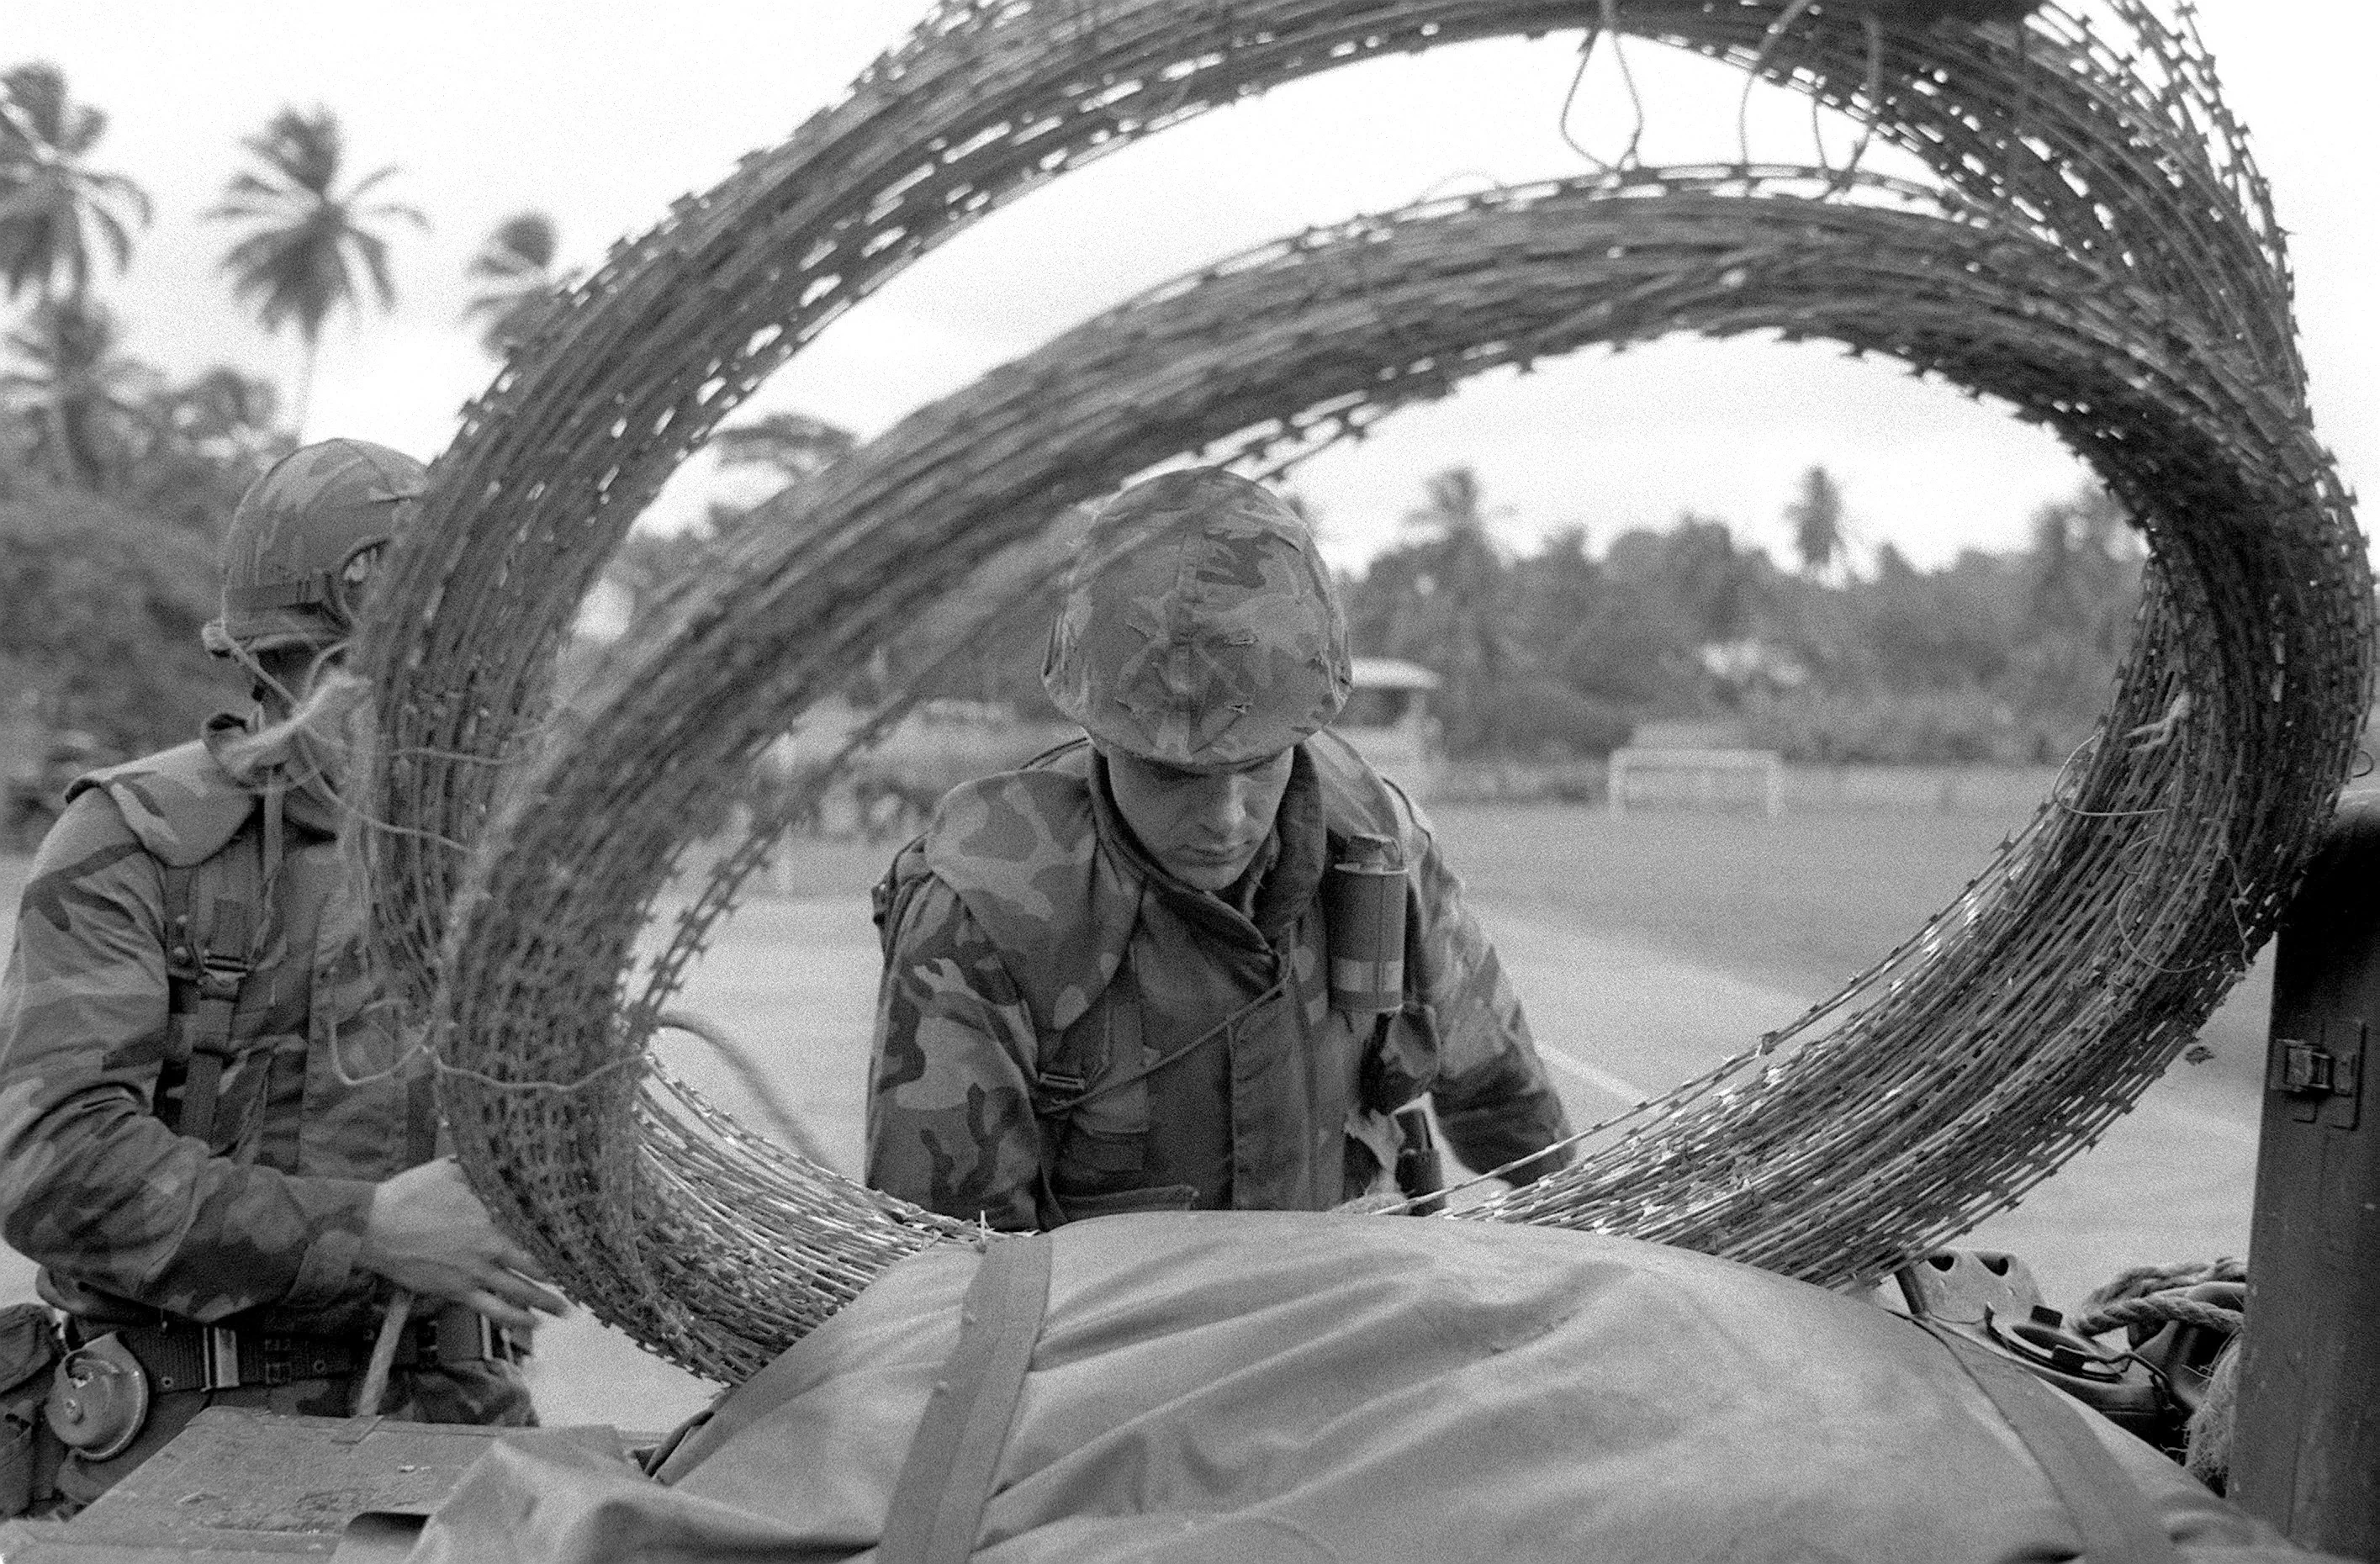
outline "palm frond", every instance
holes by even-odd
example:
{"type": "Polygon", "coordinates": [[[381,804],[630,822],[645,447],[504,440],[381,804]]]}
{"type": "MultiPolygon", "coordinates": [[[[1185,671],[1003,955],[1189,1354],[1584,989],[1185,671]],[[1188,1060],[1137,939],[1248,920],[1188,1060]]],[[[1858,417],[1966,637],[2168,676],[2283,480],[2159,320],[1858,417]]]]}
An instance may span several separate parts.
{"type": "Polygon", "coordinates": [[[336,181],[344,157],[344,131],[339,120],[327,107],[319,104],[308,111],[286,105],[269,121],[258,151],[267,163],[302,187],[317,193],[326,192],[336,181]]]}
{"type": "Polygon", "coordinates": [[[407,221],[423,232],[432,231],[432,224],[425,213],[408,204],[396,202],[382,202],[355,209],[355,218],[388,218],[407,221]]]}
{"type": "Polygon", "coordinates": [[[286,181],[275,181],[264,178],[249,171],[237,171],[227,180],[226,190],[227,195],[281,203],[304,199],[307,193],[286,181]]]}
{"type": "Polygon", "coordinates": [[[387,243],[378,236],[358,231],[352,236],[352,249],[362,258],[382,309],[393,309],[396,297],[387,263],[387,243]]]}
{"type": "Polygon", "coordinates": [[[384,165],[361,178],[349,188],[346,199],[351,202],[358,201],[369,192],[383,181],[403,172],[398,164],[384,165]]]}
{"type": "Polygon", "coordinates": [[[129,230],[114,213],[102,209],[95,209],[92,214],[95,224],[103,237],[119,271],[128,266],[132,247],[132,239],[129,230]]]}
{"type": "Polygon", "coordinates": [[[56,65],[42,60],[19,65],[0,75],[0,110],[15,135],[33,143],[57,147],[69,139],[68,94],[63,72],[56,65]]]}
{"type": "Polygon", "coordinates": [[[63,278],[68,292],[79,295],[89,285],[93,243],[104,243],[119,269],[128,264],[132,239],[125,213],[145,226],[153,212],[146,193],[127,176],[87,167],[82,160],[103,134],[108,121],[103,112],[72,103],[62,71],[48,63],[33,62],[0,74],[0,261],[11,296],[30,284],[44,293],[63,278]]]}

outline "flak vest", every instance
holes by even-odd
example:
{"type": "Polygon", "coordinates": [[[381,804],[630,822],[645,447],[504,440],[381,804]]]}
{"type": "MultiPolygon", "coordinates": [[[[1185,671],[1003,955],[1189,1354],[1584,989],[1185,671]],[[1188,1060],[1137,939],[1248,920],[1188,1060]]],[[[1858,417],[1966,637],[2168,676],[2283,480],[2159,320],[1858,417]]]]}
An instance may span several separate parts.
{"type": "MultiPolygon", "coordinates": [[[[285,818],[269,788],[243,784],[225,770],[202,741],[80,777],[67,794],[103,790],[162,872],[168,1007],[164,1056],[151,1109],[177,1133],[205,1141],[212,1154],[298,1175],[381,1181],[436,1155],[438,1126],[433,1072],[370,977],[361,900],[347,891],[336,837],[285,818]]],[[[107,1315],[136,1307],[47,1276],[43,1289],[72,1313],[107,1315]]]]}
{"type": "MultiPolygon", "coordinates": [[[[1056,842],[1062,867],[967,849],[930,829],[921,843],[924,867],[950,887],[996,949],[1033,1019],[1039,1046],[1033,1093],[1040,1134],[1044,1223],[1118,1211],[1220,1206],[1245,1209],[1325,1209],[1374,1186],[1397,1155],[1391,1112],[1410,1098],[1366,1068],[1382,1028],[1332,1011],[1329,1002],[1323,902],[1318,887],[1269,940],[1214,899],[1162,891],[1098,830],[1087,746],[1072,746],[1023,770],[965,785],[1011,791],[1007,806],[1038,821],[1056,842]]],[[[1340,739],[1325,733],[1302,746],[1318,788],[1326,873],[1352,835],[1390,836],[1418,857],[1418,830],[1391,788],[1340,739]]],[[[896,868],[885,929],[897,928],[903,872],[896,868]]]]}

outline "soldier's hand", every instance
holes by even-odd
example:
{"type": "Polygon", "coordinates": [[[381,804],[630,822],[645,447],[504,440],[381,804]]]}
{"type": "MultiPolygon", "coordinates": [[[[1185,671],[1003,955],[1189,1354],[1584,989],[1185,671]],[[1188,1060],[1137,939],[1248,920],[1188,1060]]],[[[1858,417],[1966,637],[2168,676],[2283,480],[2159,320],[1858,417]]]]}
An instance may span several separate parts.
{"type": "Polygon", "coordinates": [[[535,1329],[537,1310],[559,1316],[569,1307],[531,1256],[500,1232],[454,1160],[438,1158],[379,1182],[372,1196],[359,1264],[411,1291],[468,1305],[510,1330],[526,1334],[535,1329]]]}

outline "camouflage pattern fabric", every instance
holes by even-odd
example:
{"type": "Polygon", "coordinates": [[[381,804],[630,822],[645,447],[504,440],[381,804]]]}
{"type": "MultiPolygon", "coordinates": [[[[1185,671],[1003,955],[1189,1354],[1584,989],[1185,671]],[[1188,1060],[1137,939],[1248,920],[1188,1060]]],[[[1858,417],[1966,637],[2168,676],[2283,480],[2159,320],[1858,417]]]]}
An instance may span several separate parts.
{"type": "MultiPolygon", "coordinates": [[[[878,895],[886,957],[875,1030],[865,1171],[869,1184],[953,1217],[1015,1230],[1119,1210],[1158,1208],[1321,1209],[1387,1184],[1397,1142],[1390,1113],[1427,1091],[1454,1151],[1471,1167],[1489,1168],[1547,1147],[1571,1133],[1516,999],[1418,809],[1327,732],[1300,746],[1273,835],[1240,903],[1184,886],[1145,855],[1115,812],[1098,756],[1081,745],[1040,769],[968,782],[946,796],[928,832],[899,854],[878,895]],[[1405,1007],[1385,1025],[1358,1027],[1328,1005],[1321,877],[1340,838],[1357,832],[1399,838],[1408,863],[1405,1007]],[[1062,1097],[1070,1081],[1098,1094],[1044,1125],[1035,1115],[1036,1085],[1062,1097]],[[1217,1036],[1146,1078],[1105,1091],[1100,1087],[1220,1028],[1217,1036]]],[[[1561,1165],[1555,1155],[1522,1176],[1561,1165]]]]}
{"type": "Polygon", "coordinates": [[[378,1278],[356,1266],[374,1183],[416,1161],[428,1115],[428,1063],[399,1031],[365,972],[361,907],[348,885],[330,815],[308,794],[288,794],[286,842],[257,967],[243,986],[231,1027],[239,1052],[223,1074],[212,1145],[175,1134],[154,1112],[168,1033],[164,866],[204,864],[215,854],[251,850],[253,794],[199,744],[106,771],[78,792],[35,858],[0,994],[0,1234],[43,1267],[43,1293],[85,1317],[121,1318],[132,1304],[187,1319],[328,1334],[370,1329],[383,1291],[378,1278]]]}
{"type": "Polygon", "coordinates": [[[1278,754],[1331,721],[1347,699],[1352,680],[1343,621],[1330,577],[1303,519],[1271,491],[1219,467],[1170,471],[1123,490],[1094,517],[1083,540],[1050,642],[1043,682],[1055,706],[1094,736],[1116,749],[1187,770],[1222,770],[1278,754]]]}
{"type": "Polygon", "coordinates": [[[223,612],[201,631],[207,648],[222,655],[236,643],[255,653],[281,646],[325,646],[346,635],[378,547],[391,541],[427,487],[427,471],[410,456],[370,443],[339,438],[307,445],[281,459],[242,496],[226,534],[223,563],[223,612]]]}

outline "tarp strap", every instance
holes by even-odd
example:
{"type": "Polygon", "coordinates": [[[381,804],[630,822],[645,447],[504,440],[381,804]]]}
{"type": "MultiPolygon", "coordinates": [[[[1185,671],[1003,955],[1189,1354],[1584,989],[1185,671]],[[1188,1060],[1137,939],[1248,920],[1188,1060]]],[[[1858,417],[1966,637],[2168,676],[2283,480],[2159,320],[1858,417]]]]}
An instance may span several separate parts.
{"type": "Polygon", "coordinates": [[[2082,1419],[2085,1415],[2023,1367],[1937,1323],[1921,1319],[1916,1322],[1945,1344],[1969,1377],[1995,1405],[2042,1469],[2080,1534],[2086,1564],[2182,1564],[2182,1558],[2155,1517],[2133,1478],[2082,1419]]]}
{"type": "Polygon", "coordinates": [[[971,1556],[1044,1317],[1050,1285],[1052,1244],[1045,1234],[992,1239],[962,1305],[959,1339],[932,1392],[894,1486],[885,1533],[876,1555],[881,1564],[961,1564],[971,1556]]]}

